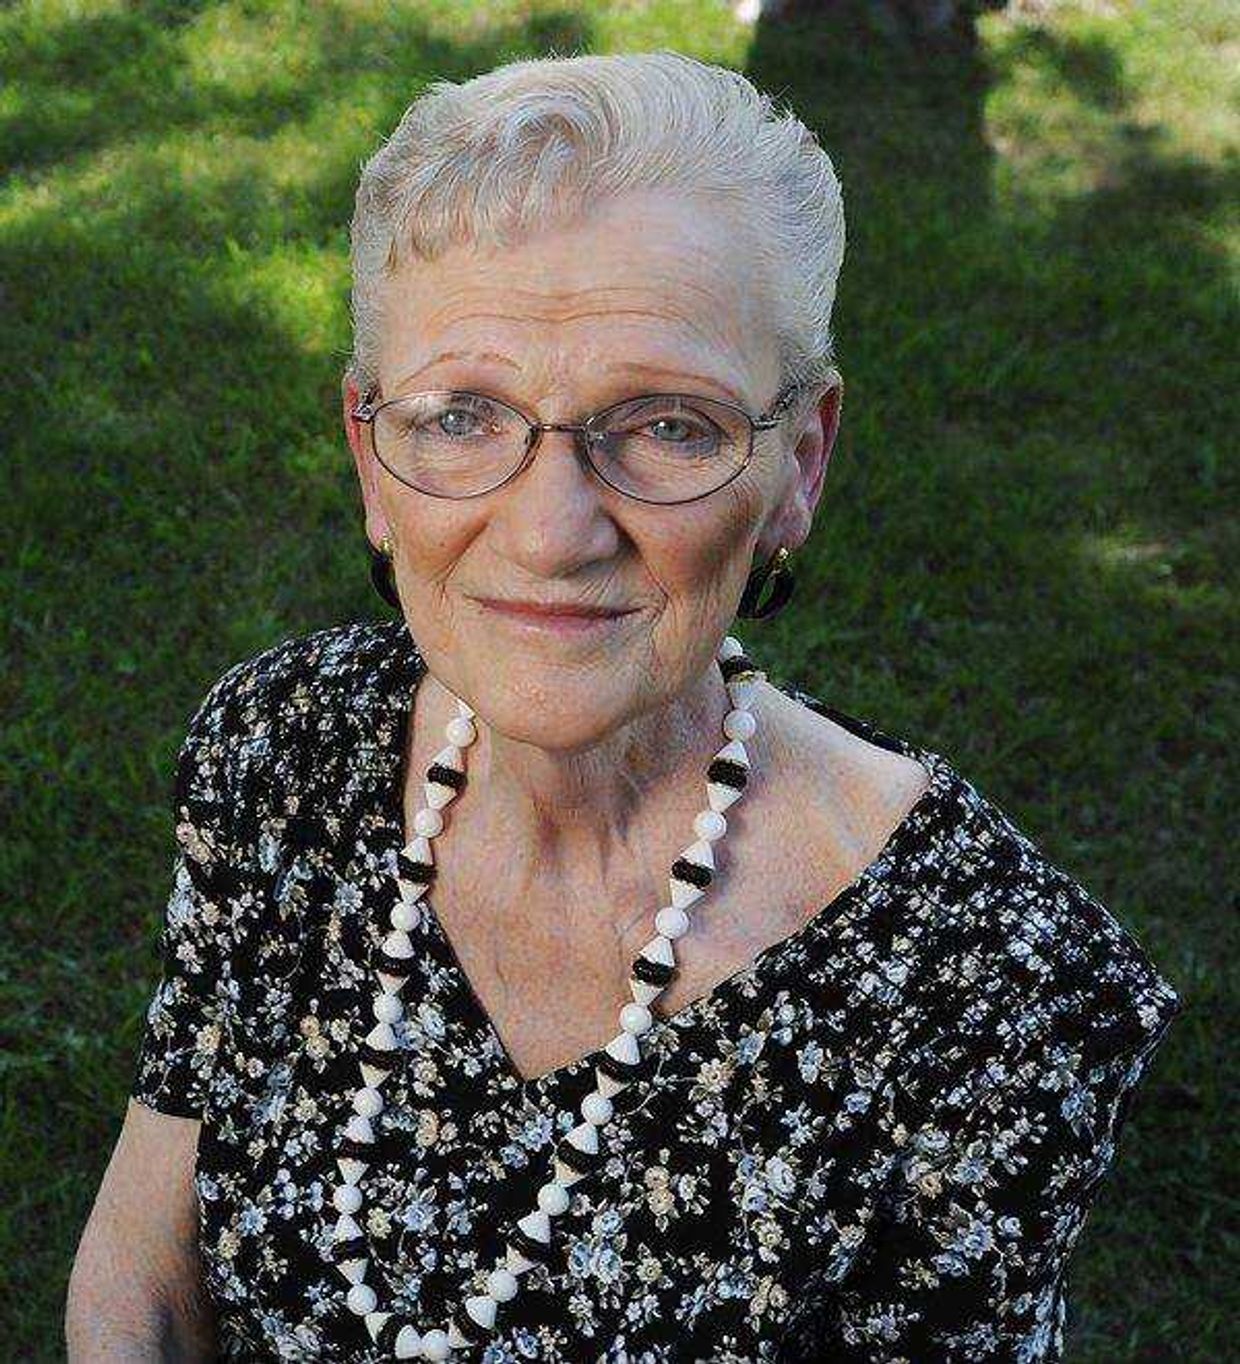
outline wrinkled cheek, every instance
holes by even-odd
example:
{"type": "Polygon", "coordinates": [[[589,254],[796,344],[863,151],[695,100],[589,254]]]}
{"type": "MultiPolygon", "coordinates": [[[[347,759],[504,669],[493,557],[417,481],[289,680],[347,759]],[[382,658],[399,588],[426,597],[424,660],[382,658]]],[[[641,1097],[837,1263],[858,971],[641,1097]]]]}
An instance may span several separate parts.
{"type": "Polygon", "coordinates": [[[687,507],[665,545],[668,573],[663,579],[668,598],[668,609],[677,630],[698,635],[716,626],[725,628],[741,592],[761,522],[763,503],[756,487],[739,479],[709,499],[709,509],[687,507]]]}
{"type": "Polygon", "coordinates": [[[694,566],[694,577],[711,596],[722,597],[730,591],[734,580],[743,581],[744,570],[752,556],[754,543],[761,525],[763,505],[760,489],[744,476],[718,492],[719,506],[714,508],[710,526],[701,526],[697,535],[692,537],[687,527],[683,542],[692,546],[697,561],[694,566]]]}
{"type": "Polygon", "coordinates": [[[458,626],[455,574],[478,530],[470,520],[457,511],[447,514],[429,498],[399,500],[392,510],[391,522],[398,545],[398,574],[408,616],[415,635],[426,650],[448,647],[458,626]]]}

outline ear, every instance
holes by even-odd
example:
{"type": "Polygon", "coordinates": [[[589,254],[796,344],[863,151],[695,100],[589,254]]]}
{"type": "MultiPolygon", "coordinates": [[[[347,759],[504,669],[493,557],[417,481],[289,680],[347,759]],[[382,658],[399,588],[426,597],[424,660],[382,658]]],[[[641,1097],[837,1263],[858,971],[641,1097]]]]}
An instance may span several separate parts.
{"type": "Polygon", "coordinates": [[[355,380],[347,371],[342,380],[342,413],[346,437],[352,452],[361,488],[365,514],[365,530],[370,543],[377,547],[390,529],[379,493],[382,470],[373,452],[370,432],[367,425],[353,416],[354,409],[361,401],[362,396],[355,380]]]}
{"type": "Polygon", "coordinates": [[[764,557],[768,557],[781,544],[794,551],[808,538],[840,426],[844,381],[836,369],[818,388],[818,397],[799,420],[793,448],[795,468],[791,485],[771,522],[771,548],[764,557]]]}

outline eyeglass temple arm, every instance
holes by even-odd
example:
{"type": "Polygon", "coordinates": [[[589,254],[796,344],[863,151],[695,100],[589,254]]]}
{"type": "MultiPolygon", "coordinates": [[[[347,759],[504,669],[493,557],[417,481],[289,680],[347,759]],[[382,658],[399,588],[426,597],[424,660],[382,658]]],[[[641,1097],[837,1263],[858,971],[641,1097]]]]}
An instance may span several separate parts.
{"type": "Polygon", "coordinates": [[[770,429],[778,425],[785,415],[802,389],[802,384],[793,382],[787,385],[776,398],[766,413],[752,420],[755,429],[770,429]]]}
{"type": "MultiPolygon", "coordinates": [[[[787,413],[794,401],[806,388],[806,384],[793,381],[788,384],[776,398],[767,413],[752,421],[756,429],[769,429],[777,425],[787,413]]],[[[829,372],[836,384],[842,383],[838,370],[833,367],[829,372]]]]}

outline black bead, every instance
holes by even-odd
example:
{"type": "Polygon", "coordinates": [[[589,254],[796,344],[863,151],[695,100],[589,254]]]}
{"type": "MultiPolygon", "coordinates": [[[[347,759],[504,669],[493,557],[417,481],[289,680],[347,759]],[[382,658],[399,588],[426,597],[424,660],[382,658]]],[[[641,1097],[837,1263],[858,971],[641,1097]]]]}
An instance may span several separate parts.
{"type": "Polygon", "coordinates": [[[389,1073],[400,1067],[399,1053],[394,1050],[384,1050],[374,1046],[363,1040],[358,1046],[356,1052],[357,1060],[389,1073]]]}
{"type": "Polygon", "coordinates": [[[649,985],[664,986],[671,980],[677,969],[675,965],[654,961],[643,955],[638,955],[633,961],[630,973],[631,977],[649,985]]]}
{"type": "Polygon", "coordinates": [[[714,877],[711,869],[683,858],[677,858],[671,869],[671,876],[701,889],[709,886],[714,877]]]}
{"type": "Polygon", "coordinates": [[[549,1263],[553,1258],[554,1253],[550,1244],[539,1241],[527,1235],[518,1225],[513,1230],[510,1236],[510,1243],[514,1249],[528,1259],[543,1263],[549,1263]]]}
{"type": "Polygon", "coordinates": [[[746,786],[749,776],[748,768],[732,759],[718,758],[712,760],[707,769],[707,781],[741,790],[746,786]]]}
{"type": "Polygon", "coordinates": [[[637,1062],[629,1063],[620,1060],[604,1049],[598,1055],[595,1061],[595,1068],[612,1079],[623,1084],[630,1084],[639,1079],[648,1077],[651,1069],[650,1059],[648,1055],[642,1055],[637,1062]]]}
{"type": "Polygon", "coordinates": [[[439,763],[431,763],[426,770],[426,781],[448,787],[459,793],[464,787],[466,783],[466,777],[464,772],[439,763]]]}
{"type": "Polygon", "coordinates": [[[737,675],[746,672],[755,671],[755,665],[745,654],[739,654],[720,661],[719,665],[725,682],[731,681],[737,675]]]}
{"type": "Polygon", "coordinates": [[[555,1156],[572,1170],[580,1174],[588,1174],[597,1168],[603,1161],[603,1152],[589,1153],[581,1150],[565,1138],[557,1142],[555,1156]]]}
{"type": "Polygon", "coordinates": [[[362,1235],[347,1240],[335,1242],[333,1250],[333,1263],[340,1264],[351,1260],[366,1258],[370,1255],[366,1240],[362,1235]]]}
{"type": "Polygon", "coordinates": [[[412,973],[412,958],[398,958],[388,954],[377,946],[372,952],[370,958],[370,965],[376,971],[404,980],[412,973]]]}
{"type": "Polygon", "coordinates": [[[397,863],[398,873],[401,878],[413,884],[428,885],[433,881],[435,871],[434,864],[415,860],[402,850],[397,853],[397,863]]]}

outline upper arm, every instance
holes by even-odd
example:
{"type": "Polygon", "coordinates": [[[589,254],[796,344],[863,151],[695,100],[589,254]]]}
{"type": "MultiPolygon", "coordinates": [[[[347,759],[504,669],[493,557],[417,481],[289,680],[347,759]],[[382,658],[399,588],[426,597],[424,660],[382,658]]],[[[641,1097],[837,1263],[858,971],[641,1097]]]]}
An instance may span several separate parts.
{"type": "Polygon", "coordinates": [[[84,1361],[157,1357],[164,1344],[177,1344],[177,1358],[211,1357],[200,1347],[209,1336],[212,1317],[201,1281],[194,1174],[200,1128],[225,1015],[240,877],[231,831],[228,759],[233,729],[227,702],[235,668],[214,685],[194,714],[176,760],[172,802],[176,852],[160,938],[162,973],[146,1012],[124,1120],[79,1244],[70,1278],[65,1328],[73,1358],[84,1361]]]}
{"type": "Polygon", "coordinates": [[[158,1114],[196,1120],[203,1116],[233,987],[232,969],[246,904],[247,868],[234,834],[237,799],[231,784],[235,730],[226,701],[229,673],[212,689],[192,719],[176,760],[172,804],[175,856],[159,941],[162,971],[146,1011],[139,1051],[134,1065],[130,1095],[158,1114]]]}
{"type": "Polygon", "coordinates": [[[132,1098],[79,1244],[70,1278],[66,1326],[71,1359],[85,1361],[116,1357],[120,1342],[176,1340],[182,1349],[177,1358],[211,1358],[215,1318],[202,1281],[194,1171],[200,1121],[155,1112],[132,1098]]]}

